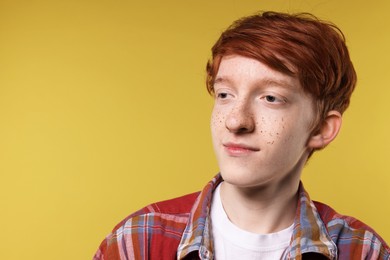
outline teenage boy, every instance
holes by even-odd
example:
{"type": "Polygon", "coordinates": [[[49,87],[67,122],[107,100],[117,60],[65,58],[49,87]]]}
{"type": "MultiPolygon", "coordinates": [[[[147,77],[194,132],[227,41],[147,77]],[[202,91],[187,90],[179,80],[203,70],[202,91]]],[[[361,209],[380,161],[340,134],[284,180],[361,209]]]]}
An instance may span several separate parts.
{"type": "Polygon", "coordinates": [[[325,148],[336,137],[341,126],[343,112],[347,107],[356,82],[356,75],[346,47],[344,37],[336,26],[319,20],[308,14],[293,15],[271,12],[267,12],[238,20],[222,34],[212,49],[212,57],[207,65],[207,89],[215,98],[211,122],[212,138],[220,172],[201,192],[150,205],[132,214],[120,223],[102,243],[94,259],[390,259],[390,248],[372,229],[354,218],[338,214],[331,208],[321,203],[311,201],[300,180],[302,168],[314,151],[325,148]]]}

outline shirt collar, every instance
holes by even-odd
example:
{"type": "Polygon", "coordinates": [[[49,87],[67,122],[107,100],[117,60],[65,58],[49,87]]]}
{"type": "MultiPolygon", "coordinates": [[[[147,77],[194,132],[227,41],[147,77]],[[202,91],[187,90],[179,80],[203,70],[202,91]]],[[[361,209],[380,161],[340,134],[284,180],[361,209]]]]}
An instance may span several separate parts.
{"type": "MultiPolygon", "coordinates": [[[[321,218],[314,204],[305,190],[302,183],[300,183],[299,190],[299,199],[295,218],[292,238],[286,256],[287,259],[301,259],[301,255],[305,253],[319,253],[325,256],[329,259],[337,259],[337,247],[331,239],[321,218]]],[[[212,195],[216,188],[223,180],[219,173],[206,185],[199,195],[190,213],[190,216],[177,251],[177,259],[183,259],[192,252],[197,251],[201,259],[213,259],[213,250],[212,235],[210,221],[210,211],[212,195]]]]}
{"type": "Polygon", "coordinates": [[[190,216],[179,245],[177,253],[177,259],[183,259],[192,252],[198,251],[201,259],[213,259],[213,247],[210,220],[210,210],[212,195],[217,186],[223,181],[222,177],[218,174],[206,185],[197,198],[191,211],[190,216]]]}
{"type": "Polygon", "coordinates": [[[304,188],[301,181],[299,188],[299,196],[297,209],[295,218],[292,238],[288,250],[287,259],[300,259],[300,256],[305,253],[318,253],[323,255],[330,259],[337,259],[337,247],[330,237],[317,209],[304,188]]]}

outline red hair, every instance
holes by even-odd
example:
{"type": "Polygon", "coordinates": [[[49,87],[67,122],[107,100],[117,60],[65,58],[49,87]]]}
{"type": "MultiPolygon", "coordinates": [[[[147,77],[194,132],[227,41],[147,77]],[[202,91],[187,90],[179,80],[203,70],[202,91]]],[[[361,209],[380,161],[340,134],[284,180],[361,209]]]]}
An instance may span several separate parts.
{"type": "Polygon", "coordinates": [[[344,36],[338,27],[328,22],[322,21],[310,14],[305,13],[297,14],[289,14],[273,12],[265,12],[260,14],[242,18],[234,22],[229,28],[224,31],[212,49],[212,57],[207,64],[207,88],[210,94],[214,94],[213,85],[222,57],[229,55],[239,55],[255,59],[275,70],[298,78],[304,91],[312,96],[317,112],[317,119],[314,126],[316,132],[329,111],[334,110],[338,111],[342,114],[349,105],[351,96],[356,84],[357,77],[346,46],[344,36]]]}

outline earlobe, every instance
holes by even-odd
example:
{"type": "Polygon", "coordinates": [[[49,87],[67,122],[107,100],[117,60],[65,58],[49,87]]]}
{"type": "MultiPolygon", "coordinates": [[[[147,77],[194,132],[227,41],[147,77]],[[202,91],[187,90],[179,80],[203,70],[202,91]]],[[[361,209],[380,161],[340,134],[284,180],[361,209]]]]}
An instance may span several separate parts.
{"type": "Polygon", "coordinates": [[[327,115],[321,126],[319,131],[309,138],[308,147],[314,149],[321,149],[325,147],[335,139],[341,127],[342,121],[342,115],[337,111],[331,110],[327,115]]]}

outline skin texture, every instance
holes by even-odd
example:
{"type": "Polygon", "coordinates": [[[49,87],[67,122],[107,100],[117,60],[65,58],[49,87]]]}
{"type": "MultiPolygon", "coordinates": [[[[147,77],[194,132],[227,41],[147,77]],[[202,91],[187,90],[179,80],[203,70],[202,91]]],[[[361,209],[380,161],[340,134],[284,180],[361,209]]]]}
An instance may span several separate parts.
{"type": "Polygon", "coordinates": [[[297,78],[286,75],[271,69],[257,60],[236,55],[230,55],[222,58],[214,85],[215,95],[215,101],[211,121],[211,128],[213,144],[221,174],[224,179],[221,189],[221,197],[224,208],[228,216],[233,223],[245,230],[258,233],[266,233],[278,231],[292,224],[295,213],[298,189],[301,172],[311,149],[324,147],[336,136],[341,123],[341,115],[335,111],[331,111],[320,132],[316,136],[311,135],[312,124],[315,119],[314,108],[312,98],[304,93],[297,78]]]}

